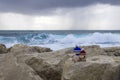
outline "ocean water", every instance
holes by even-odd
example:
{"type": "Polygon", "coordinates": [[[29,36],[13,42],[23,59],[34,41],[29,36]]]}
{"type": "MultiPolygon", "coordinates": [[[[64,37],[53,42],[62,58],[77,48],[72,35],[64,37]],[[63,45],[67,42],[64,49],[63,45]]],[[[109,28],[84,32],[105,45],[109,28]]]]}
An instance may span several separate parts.
{"type": "Polygon", "coordinates": [[[54,50],[57,50],[69,47],[74,47],[76,45],[80,46],[85,45],[85,46],[90,45],[100,45],[101,47],[105,47],[120,46],[120,30],[100,30],[102,31],[96,30],[47,30],[35,31],[31,31],[23,30],[25,31],[19,30],[13,30],[15,31],[7,30],[9,31],[5,30],[7,31],[0,31],[0,43],[2,43],[6,45],[8,47],[10,47],[16,44],[24,44],[32,46],[37,46],[48,47],[54,50]]]}

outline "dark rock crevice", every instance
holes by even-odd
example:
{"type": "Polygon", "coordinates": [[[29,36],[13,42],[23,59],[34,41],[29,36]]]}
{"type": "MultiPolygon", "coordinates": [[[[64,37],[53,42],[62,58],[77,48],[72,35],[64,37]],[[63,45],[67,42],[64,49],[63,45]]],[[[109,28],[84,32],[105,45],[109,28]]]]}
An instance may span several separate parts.
{"type": "Polygon", "coordinates": [[[7,53],[7,49],[5,45],[4,44],[0,44],[0,54],[2,54],[7,53]]]}

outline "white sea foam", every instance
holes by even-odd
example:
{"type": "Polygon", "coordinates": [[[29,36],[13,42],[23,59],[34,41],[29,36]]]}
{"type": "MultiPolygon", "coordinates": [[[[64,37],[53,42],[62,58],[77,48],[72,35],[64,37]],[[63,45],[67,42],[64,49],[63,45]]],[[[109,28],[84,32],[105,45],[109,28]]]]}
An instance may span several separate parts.
{"type": "Polygon", "coordinates": [[[29,34],[20,36],[12,37],[8,37],[0,36],[0,43],[6,44],[7,47],[13,46],[15,44],[20,43],[30,45],[34,45],[48,47],[54,50],[62,49],[65,48],[70,47],[74,47],[76,45],[99,45],[103,47],[118,46],[120,46],[120,34],[116,33],[104,33],[94,32],[96,33],[82,34],[66,34],[68,35],[62,34],[58,34],[60,35],[54,34],[44,34],[46,33],[38,34],[29,34]]]}

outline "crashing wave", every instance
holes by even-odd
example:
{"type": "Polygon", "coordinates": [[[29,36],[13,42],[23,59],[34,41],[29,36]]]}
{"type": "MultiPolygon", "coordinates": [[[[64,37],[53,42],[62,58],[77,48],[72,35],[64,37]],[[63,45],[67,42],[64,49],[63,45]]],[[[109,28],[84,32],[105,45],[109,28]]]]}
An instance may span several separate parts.
{"type": "Polygon", "coordinates": [[[35,33],[34,33],[22,35],[11,37],[0,36],[0,43],[3,43],[7,45],[21,43],[29,45],[50,45],[48,44],[55,45],[60,45],[65,46],[63,45],[69,46],[78,44],[81,45],[91,45],[93,44],[104,45],[108,44],[106,45],[120,45],[120,34],[116,33],[104,33],[94,32],[96,33],[82,34],[66,34],[68,35],[62,34],[58,34],[60,35],[55,34],[39,33],[41,34],[35,33]]]}

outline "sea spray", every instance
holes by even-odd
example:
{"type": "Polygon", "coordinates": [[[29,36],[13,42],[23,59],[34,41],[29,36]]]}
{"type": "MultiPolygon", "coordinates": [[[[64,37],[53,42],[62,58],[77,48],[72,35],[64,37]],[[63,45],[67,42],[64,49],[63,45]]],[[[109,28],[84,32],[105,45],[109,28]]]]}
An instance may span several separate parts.
{"type": "Polygon", "coordinates": [[[2,34],[0,34],[0,43],[2,43],[6,45],[8,47],[9,47],[15,44],[24,44],[34,46],[34,45],[38,46],[42,46],[52,48],[54,50],[56,50],[69,47],[73,47],[77,44],[78,45],[99,45],[103,47],[116,46],[120,46],[120,34],[119,32],[115,33],[111,32],[84,32],[86,33],[82,32],[82,33],[78,31],[77,32],[75,31],[70,33],[70,32],[66,34],[66,30],[65,33],[63,30],[60,34],[60,31],[57,32],[50,32],[52,33],[48,32],[34,32],[36,31],[32,32],[27,31],[23,33],[21,32],[23,31],[19,32],[15,31],[10,33],[11,32],[4,32],[4,30],[2,34]],[[59,32],[59,34],[57,33],[59,32]]]}

